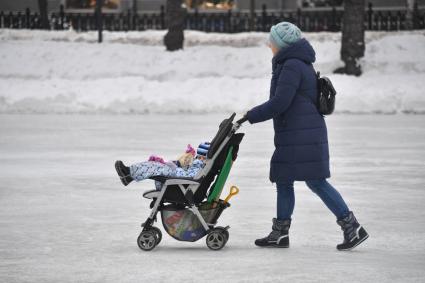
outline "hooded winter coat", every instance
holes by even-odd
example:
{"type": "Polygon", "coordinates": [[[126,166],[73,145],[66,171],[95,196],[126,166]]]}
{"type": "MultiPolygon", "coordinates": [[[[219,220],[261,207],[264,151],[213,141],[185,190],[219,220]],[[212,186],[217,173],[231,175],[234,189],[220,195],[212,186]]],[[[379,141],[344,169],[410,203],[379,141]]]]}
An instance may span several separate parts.
{"type": "Polygon", "coordinates": [[[278,182],[316,180],[330,177],[329,164],[329,154],[326,124],[323,117],[312,102],[317,100],[317,84],[315,71],[312,65],[315,60],[315,53],[312,47],[305,38],[300,40],[279,51],[272,59],[272,75],[269,100],[264,103],[253,108],[247,112],[248,121],[253,124],[273,119],[275,150],[271,159],[270,178],[271,182],[278,182]]]}

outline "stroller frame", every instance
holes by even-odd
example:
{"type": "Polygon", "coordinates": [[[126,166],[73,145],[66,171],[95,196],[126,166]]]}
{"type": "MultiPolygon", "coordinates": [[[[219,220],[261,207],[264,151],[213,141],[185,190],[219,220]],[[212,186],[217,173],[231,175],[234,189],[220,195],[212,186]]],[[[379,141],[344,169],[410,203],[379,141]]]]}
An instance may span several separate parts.
{"type": "MultiPolygon", "coordinates": [[[[233,153],[232,161],[236,159],[238,148],[244,134],[235,132],[242,126],[237,122],[232,124],[235,114],[234,112],[230,118],[224,120],[221,124],[218,132],[212,141],[207,157],[205,167],[193,178],[183,178],[159,176],[154,176],[149,178],[162,183],[161,189],[148,191],[143,194],[144,197],[152,200],[150,207],[152,208],[150,215],[142,225],[143,229],[138,238],[138,244],[141,249],[145,251],[151,250],[161,241],[162,237],[161,231],[152,225],[157,221],[157,215],[164,207],[164,203],[170,203],[184,206],[184,208],[189,210],[194,214],[201,224],[206,233],[203,237],[207,234],[207,246],[213,250],[219,250],[225,245],[229,237],[228,230],[230,226],[222,227],[214,227],[216,223],[207,223],[197,207],[207,196],[207,191],[211,191],[211,184],[217,176],[221,169],[216,166],[222,167],[219,163],[224,163],[223,156],[233,153]],[[230,151],[234,146],[237,150],[230,151]],[[212,174],[216,170],[217,174],[212,174]]],[[[223,210],[231,204],[221,202],[223,210]]],[[[219,211],[216,219],[221,215],[219,211]]]]}
{"type": "MultiPolygon", "coordinates": [[[[151,224],[156,220],[156,216],[159,211],[160,206],[163,200],[163,197],[166,191],[166,188],[171,185],[177,185],[181,191],[187,198],[187,199],[190,204],[189,208],[193,211],[198,218],[205,230],[209,230],[209,226],[204,220],[196,206],[195,207],[192,200],[191,202],[191,196],[195,193],[201,183],[199,182],[187,179],[177,178],[172,178],[174,179],[169,179],[164,182],[161,188],[160,193],[156,198],[150,215],[146,221],[141,225],[144,227],[144,231],[147,228],[149,223],[151,224]],[[188,185],[185,189],[184,185],[188,185]]],[[[148,198],[148,194],[144,197],[148,198]]]]}

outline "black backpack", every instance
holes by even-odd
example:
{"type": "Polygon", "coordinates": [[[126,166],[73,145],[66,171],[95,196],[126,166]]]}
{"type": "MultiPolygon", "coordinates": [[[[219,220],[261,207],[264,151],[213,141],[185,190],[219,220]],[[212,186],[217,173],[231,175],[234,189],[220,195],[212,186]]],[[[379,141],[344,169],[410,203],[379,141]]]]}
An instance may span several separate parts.
{"type": "Polygon", "coordinates": [[[329,115],[333,113],[335,106],[335,101],[336,91],[333,86],[332,83],[328,77],[320,77],[320,72],[316,72],[317,84],[317,103],[309,96],[303,93],[300,94],[311,100],[313,104],[317,107],[319,113],[323,115],[329,115]]]}

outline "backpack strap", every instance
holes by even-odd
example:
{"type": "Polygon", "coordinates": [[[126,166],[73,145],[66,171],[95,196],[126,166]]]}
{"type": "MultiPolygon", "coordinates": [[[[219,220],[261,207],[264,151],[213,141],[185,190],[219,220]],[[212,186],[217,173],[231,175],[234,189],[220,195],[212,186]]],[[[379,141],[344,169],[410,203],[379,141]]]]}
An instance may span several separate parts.
{"type": "Polygon", "coordinates": [[[302,96],[311,102],[317,109],[318,107],[318,105],[320,93],[320,72],[316,72],[316,71],[312,63],[297,58],[293,58],[300,61],[307,65],[310,65],[313,69],[316,77],[317,85],[317,102],[312,98],[305,93],[301,92],[298,92],[298,94],[302,96]]]}

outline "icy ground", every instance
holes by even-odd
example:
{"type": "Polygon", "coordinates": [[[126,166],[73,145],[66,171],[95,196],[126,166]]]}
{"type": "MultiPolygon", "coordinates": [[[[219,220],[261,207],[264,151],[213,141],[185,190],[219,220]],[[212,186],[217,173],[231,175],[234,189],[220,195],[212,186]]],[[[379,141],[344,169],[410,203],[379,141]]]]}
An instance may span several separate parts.
{"type": "Polygon", "coordinates": [[[147,181],[123,187],[114,172],[113,163],[118,158],[128,163],[143,160],[152,153],[162,154],[167,159],[177,157],[189,142],[196,144],[213,136],[225,114],[215,115],[3,115],[0,120],[0,282],[425,282],[425,244],[425,119],[423,115],[337,115],[327,118],[331,143],[333,182],[372,237],[352,252],[337,252],[335,246],[343,237],[334,218],[314,195],[301,183],[296,184],[296,207],[291,235],[291,249],[260,249],[253,245],[253,240],[269,231],[275,208],[275,190],[268,180],[268,160],[272,151],[272,137],[271,124],[245,126],[240,130],[246,134],[226,188],[233,184],[239,186],[242,192],[232,200],[232,205],[220,218],[219,225],[230,225],[230,239],[223,251],[209,251],[203,239],[195,243],[178,242],[165,234],[162,243],[152,252],[142,252],[136,245],[140,222],[148,216],[149,201],[142,198],[142,191],[153,188],[153,182],[147,181]]]}
{"type": "MultiPolygon", "coordinates": [[[[271,73],[271,53],[265,45],[267,33],[245,33],[234,35],[185,32],[186,48],[182,51],[166,53],[161,42],[165,31],[153,31],[126,33],[105,33],[105,42],[101,44],[92,43],[97,39],[95,33],[0,30],[0,113],[189,113],[222,113],[234,111],[246,111],[253,105],[264,101],[268,96],[271,73]]],[[[425,113],[425,97],[423,93],[425,76],[425,31],[383,33],[379,32],[366,32],[366,54],[361,63],[365,73],[359,77],[332,74],[333,70],[340,66],[341,33],[305,33],[306,37],[314,47],[317,55],[316,70],[331,78],[338,92],[336,112],[348,113],[425,113]]]]}

